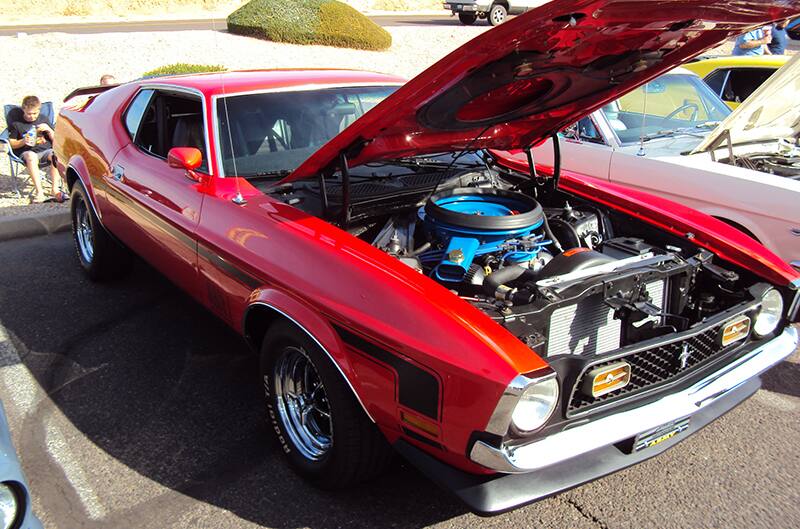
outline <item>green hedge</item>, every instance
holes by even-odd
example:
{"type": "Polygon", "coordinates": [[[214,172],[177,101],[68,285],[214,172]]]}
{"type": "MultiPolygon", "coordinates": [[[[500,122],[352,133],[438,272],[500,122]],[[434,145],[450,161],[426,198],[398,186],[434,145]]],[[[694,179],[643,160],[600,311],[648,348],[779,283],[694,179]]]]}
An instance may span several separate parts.
{"type": "Polygon", "coordinates": [[[370,50],[384,50],[391,46],[391,35],[364,15],[347,5],[334,0],[252,0],[229,15],[227,21],[228,31],[235,34],[250,36],[272,41],[300,44],[316,44],[370,50]]]}
{"type": "Polygon", "coordinates": [[[164,76],[169,75],[183,74],[226,71],[223,65],[206,65],[186,63],[176,63],[174,64],[167,65],[145,72],[142,77],[164,76]]]}

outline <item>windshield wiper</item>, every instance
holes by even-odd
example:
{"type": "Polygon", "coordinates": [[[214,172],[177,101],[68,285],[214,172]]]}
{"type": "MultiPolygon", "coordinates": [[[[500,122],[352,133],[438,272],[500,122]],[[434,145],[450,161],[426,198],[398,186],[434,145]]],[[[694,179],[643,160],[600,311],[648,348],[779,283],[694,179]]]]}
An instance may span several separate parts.
{"type": "Polygon", "coordinates": [[[697,129],[706,124],[705,123],[694,127],[690,127],[667,130],[658,131],[654,133],[642,136],[642,141],[645,141],[678,135],[688,135],[704,139],[705,135],[697,132],[697,129]]]}
{"type": "Polygon", "coordinates": [[[290,175],[291,171],[283,169],[280,170],[266,171],[243,175],[244,178],[255,178],[278,177],[284,177],[290,175]]]}

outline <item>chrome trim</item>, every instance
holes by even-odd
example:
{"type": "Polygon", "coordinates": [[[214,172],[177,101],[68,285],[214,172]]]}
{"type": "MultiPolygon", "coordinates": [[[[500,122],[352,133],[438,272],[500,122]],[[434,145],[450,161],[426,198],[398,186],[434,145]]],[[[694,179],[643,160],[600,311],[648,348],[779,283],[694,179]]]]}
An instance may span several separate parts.
{"type": "Polygon", "coordinates": [[[358,394],[348,378],[334,358],[315,336],[311,333],[302,325],[298,321],[288,314],[274,306],[264,302],[260,301],[249,304],[244,313],[242,329],[245,329],[244,323],[246,322],[247,316],[252,308],[257,305],[262,305],[275,311],[289,320],[308,335],[320,348],[325,353],[342,376],[353,393],[356,399],[369,419],[374,423],[376,422],[366,408],[358,394]]]}
{"type": "MultiPolygon", "coordinates": [[[[102,225],[102,217],[97,209],[96,209],[90,189],[87,185],[80,171],[71,164],[67,164],[67,170],[71,169],[77,174],[78,178],[83,186],[86,192],[88,201],[92,210],[102,225]]],[[[93,186],[91,189],[94,189],[93,186]]]]}
{"type": "MultiPolygon", "coordinates": [[[[203,113],[203,122],[205,145],[205,156],[208,161],[208,176],[214,176],[214,169],[212,163],[212,159],[210,155],[210,132],[206,126],[207,122],[208,112],[205,95],[200,90],[192,88],[164,83],[146,83],[141,85],[134,95],[130,99],[123,115],[127,112],[129,106],[140,92],[147,89],[158,90],[168,90],[185,93],[191,95],[198,96],[201,102],[203,113]]],[[[132,139],[131,143],[138,148],[132,139]]]]}
{"type": "Polygon", "coordinates": [[[547,467],[602,447],[624,440],[668,422],[690,416],[749,380],[759,375],[792,354],[798,345],[798,328],[788,326],[782,334],[758,347],[743,357],[684,390],[664,397],[644,406],[605,417],[520,446],[503,446],[497,448],[477,440],[470,453],[470,459],[483,466],[501,473],[524,473],[547,467]]]}
{"type": "MultiPolygon", "coordinates": [[[[800,277],[791,283],[791,287],[790,292],[792,289],[795,293],[794,298],[789,304],[789,307],[787,313],[788,318],[790,322],[797,321],[800,316],[800,277]]],[[[798,261],[798,270],[800,270],[800,261],[798,261]]]]}
{"type": "MultiPolygon", "coordinates": [[[[790,262],[790,265],[799,271],[800,271],[800,260],[795,260],[790,262]]],[[[798,281],[800,281],[799,279],[798,281]]]]}
{"type": "Polygon", "coordinates": [[[360,87],[403,86],[404,83],[389,82],[371,83],[341,83],[307,84],[276,88],[224,93],[211,96],[212,116],[212,125],[215,132],[214,137],[214,143],[218,168],[219,177],[226,177],[223,169],[222,154],[221,146],[219,140],[219,119],[217,109],[217,103],[219,99],[235,96],[253,95],[271,93],[296,92],[331,89],[332,88],[356,88],[360,87]]]}
{"type": "Polygon", "coordinates": [[[533,378],[531,378],[521,374],[516,376],[509,384],[501,396],[495,409],[486,426],[485,431],[496,434],[501,436],[505,436],[511,426],[511,417],[520,397],[527,387],[545,380],[555,377],[556,373],[547,367],[544,375],[533,378]]]}

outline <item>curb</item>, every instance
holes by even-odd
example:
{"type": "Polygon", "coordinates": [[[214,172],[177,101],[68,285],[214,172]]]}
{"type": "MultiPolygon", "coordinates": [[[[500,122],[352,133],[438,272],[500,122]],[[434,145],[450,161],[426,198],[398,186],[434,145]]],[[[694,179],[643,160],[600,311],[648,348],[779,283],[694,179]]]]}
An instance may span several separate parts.
{"type": "Polygon", "coordinates": [[[71,228],[71,221],[69,209],[62,211],[51,211],[32,215],[0,217],[0,241],[31,237],[52,234],[67,231],[71,228]]]}

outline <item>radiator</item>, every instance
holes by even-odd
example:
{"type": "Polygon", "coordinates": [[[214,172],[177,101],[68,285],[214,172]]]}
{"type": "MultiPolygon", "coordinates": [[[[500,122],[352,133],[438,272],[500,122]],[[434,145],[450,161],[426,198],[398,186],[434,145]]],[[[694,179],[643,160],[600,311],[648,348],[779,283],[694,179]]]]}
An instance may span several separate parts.
{"type": "MultiPolygon", "coordinates": [[[[547,357],[566,354],[577,355],[596,355],[606,353],[620,348],[622,321],[614,319],[614,310],[604,303],[602,295],[593,295],[582,300],[577,304],[556,309],[551,315],[548,334],[547,357]]],[[[665,280],[658,280],[646,284],[646,288],[655,306],[663,309],[665,285],[665,280]]],[[[655,317],[660,323],[660,318],[655,317]]]]}

